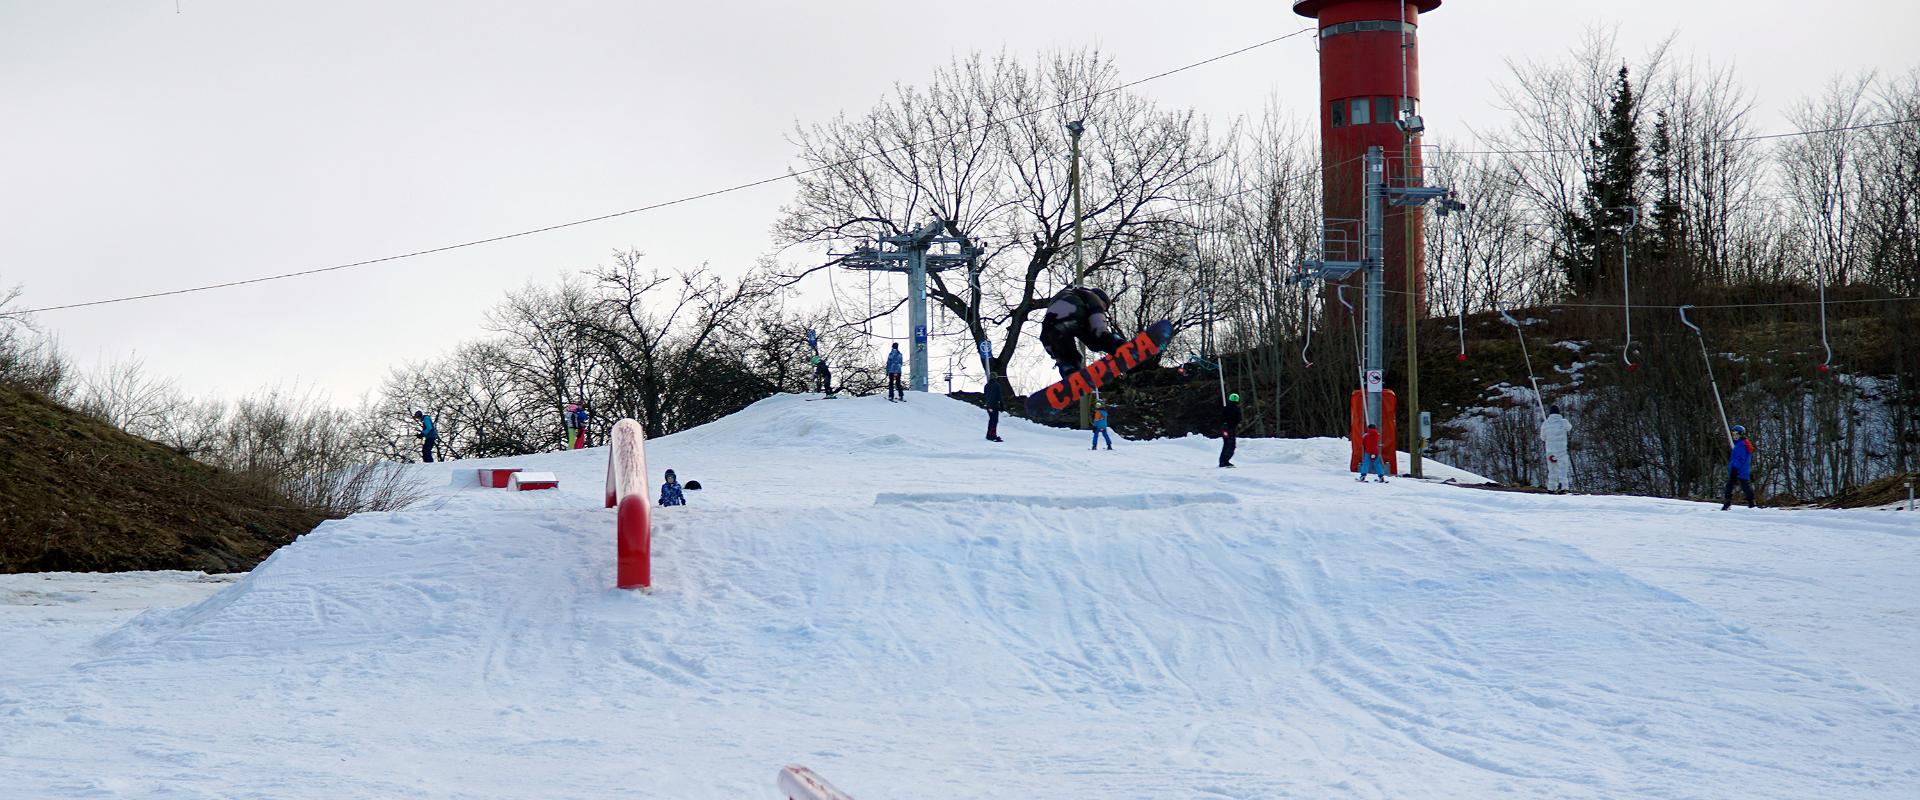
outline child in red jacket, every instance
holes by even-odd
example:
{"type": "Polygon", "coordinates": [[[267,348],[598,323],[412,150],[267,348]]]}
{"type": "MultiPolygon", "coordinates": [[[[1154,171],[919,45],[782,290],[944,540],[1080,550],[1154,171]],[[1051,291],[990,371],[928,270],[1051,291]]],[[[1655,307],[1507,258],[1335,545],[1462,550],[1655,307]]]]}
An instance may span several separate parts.
{"type": "Polygon", "coordinates": [[[1358,481],[1365,482],[1368,474],[1375,474],[1379,483],[1387,482],[1383,463],[1380,452],[1380,437],[1376,425],[1368,424],[1361,438],[1361,446],[1363,458],[1358,481]]]}

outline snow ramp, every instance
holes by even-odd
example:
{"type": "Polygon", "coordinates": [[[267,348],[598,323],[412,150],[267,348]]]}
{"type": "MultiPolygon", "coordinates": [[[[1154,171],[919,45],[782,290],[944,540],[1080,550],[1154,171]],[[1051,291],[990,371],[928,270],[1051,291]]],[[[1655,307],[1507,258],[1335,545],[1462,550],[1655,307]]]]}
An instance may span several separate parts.
{"type": "Polygon", "coordinates": [[[1340,441],[1243,440],[1235,471],[1212,468],[1216,443],[1196,437],[1089,451],[1082,434],[1003,420],[1004,445],[983,441],[983,414],[955,400],[916,394],[910,400],[772,398],[714,424],[648,442],[648,463],[705,487],[656,517],[653,594],[613,590],[612,512],[601,508],[602,450],[415,467],[436,494],[417,509],[331,521],[196,606],[147,612],[97,640],[79,661],[0,684],[0,774],[30,797],[771,797],[774,769],[803,762],[861,798],[1913,797],[1920,793],[1920,716],[1908,638],[1876,638],[1840,622],[1862,590],[1881,608],[1912,609],[1897,587],[1831,573],[1781,549],[1816,537],[1874,561],[1915,555],[1914,537],[1835,512],[1755,513],[1736,537],[1714,506],[1617,498],[1544,497],[1465,491],[1424,482],[1354,483],[1340,441]],[[1816,609],[1793,611],[1629,553],[1650,540],[1744,565],[1767,590],[1792,577],[1816,609]],[[513,493],[455,486],[451,471],[510,465],[559,473],[559,491],[513,493]]]}

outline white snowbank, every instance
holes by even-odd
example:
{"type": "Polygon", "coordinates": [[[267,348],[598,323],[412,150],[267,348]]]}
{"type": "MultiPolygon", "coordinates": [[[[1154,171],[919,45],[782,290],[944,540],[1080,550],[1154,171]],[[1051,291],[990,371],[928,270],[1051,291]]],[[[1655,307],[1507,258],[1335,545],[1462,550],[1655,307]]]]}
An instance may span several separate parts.
{"type": "MultiPolygon", "coordinates": [[[[1920,794],[1920,671],[1913,585],[1920,545],[1903,515],[1770,511],[1735,513],[1683,502],[1497,494],[1402,479],[1383,486],[1350,479],[1344,442],[1242,440],[1237,471],[1212,468],[1217,443],[1196,437],[1087,451],[1085,435],[1002,420],[1003,445],[983,441],[984,415],[948,399],[915,394],[909,403],[776,397],[717,423],[649,443],[649,464],[703,484],[685,507],[658,510],[653,595],[613,590],[612,512],[602,509],[603,450],[416,467],[433,498],[418,509],[331,521],[204,601],[146,612],[116,627],[64,623],[72,607],[0,605],[0,639],[15,662],[0,666],[0,782],[19,797],[769,797],[780,764],[803,762],[862,800],[920,797],[1910,797],[1920,794]],[[452,472],[490,466],[556,472],[561,489],[521,493],[451,486],[452,472]]],[[[0,597],[19,597],[37,576],[6,576],[0,597]]],[[[190,602],[196,591],[154,597],[161,607],[190,602]]]]}

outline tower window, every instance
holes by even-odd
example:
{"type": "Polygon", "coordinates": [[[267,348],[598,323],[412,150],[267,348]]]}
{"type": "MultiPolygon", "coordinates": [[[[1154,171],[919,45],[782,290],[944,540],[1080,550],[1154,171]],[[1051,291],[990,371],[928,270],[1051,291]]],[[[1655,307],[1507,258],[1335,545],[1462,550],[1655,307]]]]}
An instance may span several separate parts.
{"type": "Polygon", "coordinates": [[[1388,123],[1397,119],[1394,109],[1394,98],[1386,97],[1373,97],[1373,120],[1377,123],[1388,123]]]}
{"type": "Polygon", "coordinates": [[[1350,122],[1354,125],[1364,125],[1370,123],[1370,98],[1355,98],[1348,101],[1350,108],[1350,122]]]}
{"type": "Polygon", "coordinates": [[[1416,29],[1415,25],[1387,20],[1369,20],[1339,23],[1322,28],[1321,33],[1323,39],[1343,34],[1358,32],[1391,31],[1406,33],[1413,33],[1416,29]]]}
{"type": "Polygon", "coordinates": [[[1336,100],[1331,103],[1330,112],[1330,122],[1332,128],[1341,128],[1345,127],[1347,123],[1346,112],[1346,100],[1336,100]]]}

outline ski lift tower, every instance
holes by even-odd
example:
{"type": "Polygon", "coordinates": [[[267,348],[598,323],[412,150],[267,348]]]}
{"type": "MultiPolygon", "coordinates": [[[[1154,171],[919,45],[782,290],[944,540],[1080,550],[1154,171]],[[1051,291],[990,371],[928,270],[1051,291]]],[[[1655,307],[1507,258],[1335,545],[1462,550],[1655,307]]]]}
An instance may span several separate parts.
{"type": "Polygon", "coordinates": [[[1323,233],[1322,258],[1305,260],[1297,268],[1289,282],[1301,283],[1317,279],[1332,282],[1342,281],[1357,272],[1364,274],[1365,282],[1363,388],[1352,396],[1349,415],[1354,457],[1352,469],[1358,470],[1359,439],[1365,425],[1379,425],[1387,469],[1397,471],[1393,422],[1394,393],[1385,388],[1384,310],[1387,279],[1384,218],[1386,206],[1417,208],[1432,203],[1441,216],[1467,209],[1450,188],[1419,185],[1417,180],[1405,180],[1403,185],[1389,185],[1384,147],[1370,146],[1363,155],[1363,215],[1361,225],[1362,248],[1357,260],[1324,257],[1341,249],[1330,233],[1323,233]]]}
{"type": "Polygon", "coordinates": [[[908,302],[912,340],[910,363],[910,389],[921,392],[928,392],[929,372],[929,336],[926,300],[926,275],[931,272],[939,272],[967,266],[980,254],[962,238],[940,235],[946,228],[945,223],[937,220],[909,233],[879,237],[875,245],[861,247],[848,254],[832,254],[841,266],[856,270],[907,273],[909,282],[908,302]]]}

